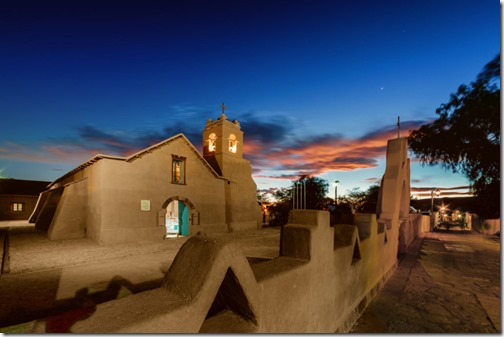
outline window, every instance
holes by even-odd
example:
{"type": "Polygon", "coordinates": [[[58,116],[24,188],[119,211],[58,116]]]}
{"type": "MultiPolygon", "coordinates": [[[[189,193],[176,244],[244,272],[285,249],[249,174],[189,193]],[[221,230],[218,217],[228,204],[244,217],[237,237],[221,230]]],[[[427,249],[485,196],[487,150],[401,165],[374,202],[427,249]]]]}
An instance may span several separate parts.
{"type": "Polygon", "coordinates": [[[237,145],[238,141],[236,140],[236,136],[234,134],[230,134],[229,139],[229,151],[233,153],[236,153],[237,149],[237,145]]]}
{"type": "Polygon", "coordinates": [[[216,137],[215,133],[211,133],[209,136],[208,143],[208,151],[210,152],[214,152],[216,148],[216,141],[217,137],[216,137]]]}
{"type": "Polygon", "coordinates": [[[11,203],[11,211],[14,212],[23,212],[24,208],[24,204],[22,203],[11,203]]]}
{"type": "Polygon", "coordinates": [[[185,184],[185,159],[186,158],[173,155],[172,158],[172,183],[181,184],[185,184]]]}

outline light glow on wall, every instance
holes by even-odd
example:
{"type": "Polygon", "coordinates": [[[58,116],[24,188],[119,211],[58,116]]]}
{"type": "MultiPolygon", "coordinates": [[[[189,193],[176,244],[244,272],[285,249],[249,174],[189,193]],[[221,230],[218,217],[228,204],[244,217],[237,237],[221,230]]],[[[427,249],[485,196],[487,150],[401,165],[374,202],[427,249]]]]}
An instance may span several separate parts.
{"type": "Polygon", "coordinates": [[[236,140],[236,136],[234,134],[230,134],[229,139],[229,151],[233,153],[236,153],[237,149],[237,145],[238,141],[236,140]]]}
{"type": "Polygon", "coordinates": [[[208,144],[208,151],[211,152],[215,152],[216,146],[216,141],[217,137],[214,132],[209,135],[208,144]]]}

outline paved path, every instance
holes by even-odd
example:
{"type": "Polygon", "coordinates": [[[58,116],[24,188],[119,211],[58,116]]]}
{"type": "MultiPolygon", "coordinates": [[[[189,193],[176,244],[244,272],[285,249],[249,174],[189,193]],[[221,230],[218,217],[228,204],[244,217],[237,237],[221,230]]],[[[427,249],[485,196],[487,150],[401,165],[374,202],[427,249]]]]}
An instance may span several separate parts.
{"type": "Polygon", "coordinates": [[[425,233],[424,237],[415,240],[408,252],[401,261],[398,268],[387,282],[382,290],[374,299],[354,326],[351,332],[362,333],[493,333],[501,332],[500,321],[500,238],[496,237],[457,233],[439,233],[425,233]]]}

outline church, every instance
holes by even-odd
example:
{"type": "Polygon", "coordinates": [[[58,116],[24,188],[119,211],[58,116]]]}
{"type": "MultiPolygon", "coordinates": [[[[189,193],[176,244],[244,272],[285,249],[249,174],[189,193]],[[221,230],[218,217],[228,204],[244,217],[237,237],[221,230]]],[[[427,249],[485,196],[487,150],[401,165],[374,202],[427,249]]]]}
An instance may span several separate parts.
{"type": "Polygon", "coordinates": [[[86,237],[104,245],[144,240],[160,240],[174,236],[190,236],[199,233],[229,232],[256,229],[262,227],[262,214],[256,198],[256,185],[253,179],[250,162],[243,158],[243,132],[238,121],[227,120],[222,104],[222,114],[215,121],[209,118],[203,131],[203,154],[181,133],[127,157],[114,156],[98,154],[49,184],[48,189],[41,193],[29,221],[35,224],[36,229],[47,231],[49,240],[81,238],[86,237]]]}

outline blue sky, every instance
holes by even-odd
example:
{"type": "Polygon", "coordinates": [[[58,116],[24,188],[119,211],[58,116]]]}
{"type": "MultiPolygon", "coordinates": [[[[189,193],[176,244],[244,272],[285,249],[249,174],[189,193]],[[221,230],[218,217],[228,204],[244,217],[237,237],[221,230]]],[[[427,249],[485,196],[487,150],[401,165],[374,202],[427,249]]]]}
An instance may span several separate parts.
{"type": "MultiPolygon", "coordinates": [[[[218,118],[221,102],[226,102],[228,118],[239,120],[245,133],[245,155],[251,161],[258,189],[269,189],[288,186],[296,174],[309,173],[331,181],[340,180],[339,194],[356,187],[366,189],[384,174],[385,141],[394,135],[397,116],[401,115],[402,135],[436,118],[435,110],[462,84],[469,84],[500,49],[500,4],[496,1],[341,1],[335,0],[271,1],[50,1],[7,0],[0,3],[0,115],[0,176],[15,178],[52,181],[96,154],[126,155],[182,132],[200,149],[202,131],[208,118],[218,118]]],[[[412,161],[412,186],[455,187],[469,184],[464,176],[445,171],[438,167],[423,167],[412,161]]],[[[335,196],[332,186],[329,196],[335,196]]]]}

